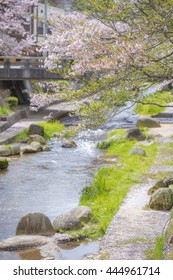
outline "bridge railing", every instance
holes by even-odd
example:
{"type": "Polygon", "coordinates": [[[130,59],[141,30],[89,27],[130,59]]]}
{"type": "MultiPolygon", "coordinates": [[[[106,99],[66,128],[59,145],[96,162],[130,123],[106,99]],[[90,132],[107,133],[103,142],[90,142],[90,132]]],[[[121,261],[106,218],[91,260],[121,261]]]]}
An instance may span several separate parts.
{"type": "Polygon", "coordinates": [[[20,57],[4,56],[0,56],[0,68],[6,68],[4,69],[11,68],[23,68],[27,69],[32,68],[44,68],[44,63],[45,57],[20,57]]]}
{"type": "Polygon", "coordinates": [[[7,57],[0,56],[0,80],[63,80],[64,78],[57,73],[53,73],[44,68],[44,63],[45,57],[25,57],[23,56],[19,57],[5,56],[7,57]]]}

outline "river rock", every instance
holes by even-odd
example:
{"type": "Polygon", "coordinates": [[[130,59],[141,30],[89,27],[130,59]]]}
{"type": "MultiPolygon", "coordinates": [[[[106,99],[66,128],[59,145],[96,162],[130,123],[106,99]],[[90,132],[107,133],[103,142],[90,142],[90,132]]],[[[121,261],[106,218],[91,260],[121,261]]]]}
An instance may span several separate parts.
{"type": "Polygon", "coordinates": [[[42,146],[42,151],[51,151],[51,147],[47,145],[43,145],[45,146],[42,146]]]}
{"type": "Polygon", "coordinates": [[[139,127],[146,127],[150,128],[159,127],[161,126],[159,121],[156,121],[158,120],[152,118],[152,117],[145,116],[141,116],[137,121],[136,126],[139,127]]]}
{"type": "Polygon", "coordinates": [[[43,136],[36,134],[32,134],[34,135],[29,135],[29,143],[34,142],[39,142],[39,143],[44,145],[46,142],[43,136]]]}
{"type": "Polygon", "coordinates": [[[27,145],[21,146],[21,153],[25,154],[26,153],[36,153],[38,151],[37,148],[38,147],[34,147],[36,146],[29,144],[31,145],[27,145]]]}
{"type": "Polygon", "coordinates": [[[38,142],[34,141],[29,145],[32,147],[37,151],[35,152],[39,152],[42,151],[42,145],[38,142]]]}
{"type": "Polygon", "coordinates": [[[139,128],[131,128],[133,129],[129,129],[125,134],[125,138],[132,140],[135,140],[142,141],[146,139],[146,137],[139,128]]]}
{"type": "Polygon", "coordinates": [[[169,188],[161,188],[157,190],[151,195],[151,197],[149,203],[150,208],[154,209],[155,210],[170,210],[173,206],[173,191],[169,188]]]}
{"type": "Polygon", "coordinates": [[[71,236],[71,235],[64,233],[55,233],[52,237],[52,241],[55,243],[61,244],[70,242],[74,241],[74,237],[71,236]]]}
{"type": "Polygon", "coordinates": [[[36,212],[30,212],[22,217],[17,226],[16,233],[16,235],[40,235],[49,236],[54,234],[54,230],[48,217],[43,214],[44,213],[36,212]]]}
{"type": "Polygon", "coordinates": [[[130,150],[129,156],[134,155],[139,155],[146,156],[146,152],[140,147],[138,146],[134,146],[131,151],[130,150]]]}
{"type": "Polygon", "coordinates": [[[35,124],[31,124],[29,128],[28,135],[32,135],[37,134],[42,136],[43,138],[44,136],[44,128],[41,126],[35,124]]]}
{"type": "Polygon", "coordinates": [[[55,231],[58,231],[62,229],[74,229],[78,228],[82,226],[82,222],[88,222],[92,215],[92,212],[90,208],[86,206],[79,206],[66,213],[59,216],[55,219],[53,223],[53,227],[55,231]]]}
{"type": "Polygon", "coordinates": [[[61,254],[60,249],[55,243],[50,242],[50,243],[44,245],[40,247],[40,254],[43,258],[44,256],[44,259],[50,259],[54,260],[55,259],[59,259],[61,258],[61,254]]]}
{"type": "Polygon", "coordinates": [[[8,147],[1,145],[0,146],[0,156],[9,156],[11,153],[10,149],[8,147]]]}
{"type": "Polygon", "coordinates": [[[67,140],[63,140],[61,146],[65,148],[73,148],[77,147],[77,145],[74,140],[69,139],[67,140]]]}
{"type": "Polygon", "coordinates": [[[43,236],[27,235],[22,235],[18,236],[12,237],[4,241],[0,242],[0,250],[3,251],[11,251],[20,250],[28,248],[36,247],[44,245],[50,242],[50,238],[48,237],[43,236]]]}
{"type": "Polygon", "coordinates": [[[19,155],[21,151],[20,150],[20,144],[16,143],[14,144],[10,144],[10,150],[12,155],[19,155]]]}
{"type": "Polygon", "coordinates": [[[0,157],[0,170],[7,169],[9,164],[7,159],[5,158],[0,157]]]}
{"type": "Polygon", "coordinates": [[[168,188],[172,183],[173,185],[173,178],[169,177],[164,177],[166,178],[159,180],[158,183],[157,181],[155,185],[148,190],[148,195],[152,195],[157,189],[162,188],[168,188]]]}

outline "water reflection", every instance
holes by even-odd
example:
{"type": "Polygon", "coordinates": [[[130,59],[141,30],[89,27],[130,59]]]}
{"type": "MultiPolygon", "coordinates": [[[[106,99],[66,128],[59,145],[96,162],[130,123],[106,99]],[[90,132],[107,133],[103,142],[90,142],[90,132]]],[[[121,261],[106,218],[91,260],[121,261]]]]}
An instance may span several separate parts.
{"type": "MultiPolygon", "coordinates": [[[[75,243],[59,245],[60,249],[61,260],[79,260],[83,259],[88,255],[93,254],[98,252],[99,248],[99,243],[97,242],[84,242],[82,243],[75,243]]],[[[0,260],[40,260],[45,258],[40,254],[40,250],[37,248],[38,249],[32,248],[30,249],[17,251],[13,252],[9,252],[5,251],[4,252],[0,252],[0,260]]]]}

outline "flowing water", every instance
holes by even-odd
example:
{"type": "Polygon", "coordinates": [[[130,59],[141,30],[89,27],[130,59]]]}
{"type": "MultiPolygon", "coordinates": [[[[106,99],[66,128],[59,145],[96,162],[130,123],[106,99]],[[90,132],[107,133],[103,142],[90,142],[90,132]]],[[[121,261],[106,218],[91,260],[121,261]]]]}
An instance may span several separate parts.
{"type": "MultiPolygon", "coordinates": [[[[73,149],[66,149],[61,147],[61,140],[50,140],[51,151],[11,158],[8,170],[0,173],[0,223],[0,241],[15,235],[16,226],[22,215],[28,212],[34,211],[38,211],[43,213],[49,217],[52,222],[57,216],[70,210],[78,205],[82,189],[91,181],[93,173],[95,172],[97,167],[94,163],[101,153],[96,147],[96,142],[106,138],[106,132],[99,130],[92,131],[88,130],[79,134],[76,138],[77,148],[73,149]]],[[[89,243],[87,247],[86,244],[76,244],[76,249],[70,250],[67,248],[61,251],[64,259],[76,258],[80,259],[82,255],[87,252],[92,253],[98,250],[98,244],[89,243]]],[[[0,252],[0,259],[9,258],[26,258],[21,254],[0,252]]]]}
{"type": "MultiPolygon", "coordinates": [[[[66,149],[61,147],[60,140],[54,140],[50,141],[51,151],[11,158],[8,170],[0,173],[0,241],[15,235],[15,230],[21,216],[28,212],[35,211],[39,211],[47,215],[52,222],[57,216],[70,210],[79,204],[79,200],[83,187],[87,185],[92,179],[93,173],[97,170],[96,159],[102,154],[96,147],[97,142],[105,139],[107,134],[107,130],[115,128],[132,127],[136,121],[137,117],[133,112],[133,108],[131,104],[127,104],[128,110],[123,111],[120,115],[116,116],[105,126],[101,129],[93,130],[88,130],[80,133],[76,138],[77,148],[73,149],[66,149]]],[[[97,252],[100,246],[96,241],[87,243],[76,244],[73,248],[61,248],[62,259],[80,259],[88,254],[97,252]]],[[[27,250],[29,251],[15,253],[9,252],[0,252],[0,259],[40,259],[39,250],[27,250]]]]}

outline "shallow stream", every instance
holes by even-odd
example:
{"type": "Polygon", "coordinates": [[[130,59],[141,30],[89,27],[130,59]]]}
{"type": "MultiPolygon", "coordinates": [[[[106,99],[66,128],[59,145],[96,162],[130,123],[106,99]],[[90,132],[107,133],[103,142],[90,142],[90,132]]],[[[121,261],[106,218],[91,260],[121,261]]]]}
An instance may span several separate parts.
{"type": "MultiPolygon", "coordinates": [[[[0,173],[0,224],[0,241],[6,239],[15,235],[16,227],[21,217],[28,212],[37,211],[44,213],[53,221],[57,216],[70,210],[78,205],[82,189],[91,181],[93,173],[97,170],[96,159],[102,154],[96,147],[96,142],[106,138],[106,131],[102,130],[97,130],[93,131],[89,130],[79,134],[76,138],[77,148],[71,149],[61,148],[61,140],[54,140],[50,141],[51,151],[11,158],[8,170],[0,173]]],[[[78,244],[72,248],[65,248],[61,250],[63,259],[81,259],[86,253],[95,253],[98,249],[98,243],[91,242],[87,245],[86,243],[78,244]]],[[[28,258],[27,254],[7,252],[0,252],[0,259],[15,259],[28,258]]]]}
{"type": "MultiPolygon", "coordinates": [[[[98,167],[98,163],[97,159],[101,155],[101,151],[96,148],[96,142],[106,139],[107,134],[107,130],[112,129],[126,127],[132,127],[136,121],[136,116],[133,112],[130,102],[126,107],[126,110],[114,118],[105,126],[101,129],[93,130],[89,130],[79,133],[75,140],[77,144],[77,148],[73,149],[66,149],[61,147],[60,140],[54,140],[50,141],[51,151],[11,158],[8,170],[0,173],[0,241],[8,238],[14,236],[17,225],[21,217],[28,212],[34,211],[38,211],[43,213],[49,217],[52,222],[57,216],[70,210],[78,205],[82,189],[92,181],[92,177],[98,167]]],[[[61,248],[62,259],[82,259],[88,254],[96,253],[99,248],[99,242],[90,242],[77,244],[72,247],[61,248]]],[[[29,251],[15,253],[11,252],[0,252],[0,259],[40,259],[39,250],[27,250],[29,251]]]]}

